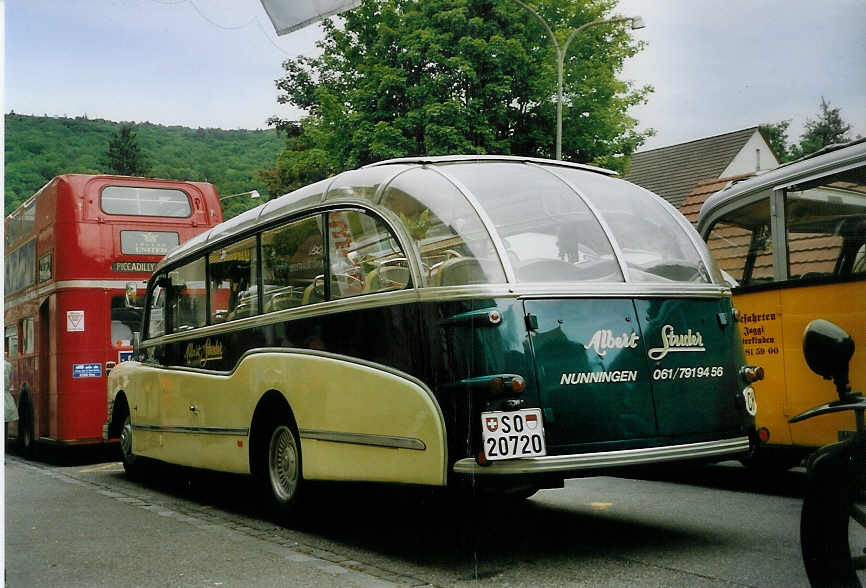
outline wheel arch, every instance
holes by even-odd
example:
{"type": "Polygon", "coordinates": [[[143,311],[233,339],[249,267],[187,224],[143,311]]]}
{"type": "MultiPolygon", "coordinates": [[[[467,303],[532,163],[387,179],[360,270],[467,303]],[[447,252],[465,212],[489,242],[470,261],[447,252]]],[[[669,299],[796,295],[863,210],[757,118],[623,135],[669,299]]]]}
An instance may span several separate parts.
{"type": "Polygon", "coordinates": [[[129,408],[128,400],[124,390],[118,390],[114,397],[111,408],[111,417],[108,429],[108,439],[118,438],[126,415],[131,414],[129,408]]]}
{"type": "Polygon", "coordinates": [[[297,436],[299,432],[294,413],[289,402],[281,392],[275,389],[269,389],[259,399],[254,410],[250,425],[249,440],[249,461],[251,474],[257,477],[263,464],[261,463],[265,454],[263,447],[267,448],[268,440],[268,434],[272,425],[282,417],[287,418],[291,427],[297,436]]]}

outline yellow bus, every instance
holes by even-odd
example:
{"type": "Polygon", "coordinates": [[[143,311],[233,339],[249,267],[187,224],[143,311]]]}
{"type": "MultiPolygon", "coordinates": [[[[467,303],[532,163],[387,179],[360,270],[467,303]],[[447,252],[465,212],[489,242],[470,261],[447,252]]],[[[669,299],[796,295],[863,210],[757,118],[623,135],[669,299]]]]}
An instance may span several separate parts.
{"type": "Polygon", "coordinates": [[[697,227],[732,285],[747,362],[763,366],[766,377],[757,391],[759,410],[755,419],[761,443],[755,456],[757,463],[771,463],[784,467],[794,465],[813,448],[844,439],[855,431],[854,415],[849,411],[790,425],[788,419],[814,406],[837,398],[833,383],[816,381],[804,360],[801,343],[805,326],[816,317],[830,320],[850,332],[858,344],[851,365],[851,383],[854,389],[866,388],[866,245],[866,138],[845,145],[829,147],[809,157],[731,185],[708,198],[701,210],[697,227]]]}

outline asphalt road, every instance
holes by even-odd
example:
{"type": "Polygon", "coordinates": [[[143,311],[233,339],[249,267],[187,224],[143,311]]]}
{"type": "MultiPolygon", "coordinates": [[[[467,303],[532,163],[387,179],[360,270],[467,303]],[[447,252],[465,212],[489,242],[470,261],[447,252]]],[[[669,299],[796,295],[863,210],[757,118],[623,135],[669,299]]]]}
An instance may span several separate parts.
{"type": "Polygon", "coordinates": [[[800,557],[798,534],[802,470],[758,478],[736,463],[634,479],[602,477],[568,481],[564,489],[543,491],[522,503],[487,505],[456,505],[421,491],[391,487],[329,484],[312,486],[305,508],[297,519],[281,525],[263,510],[248,478],[164,467],[143,483],[127,482],[120,464],[89,455],[29,461],[7,454],[5,469],[5,560],[7,587],[173,586],[689,586],[808,586],[800,557]]]}

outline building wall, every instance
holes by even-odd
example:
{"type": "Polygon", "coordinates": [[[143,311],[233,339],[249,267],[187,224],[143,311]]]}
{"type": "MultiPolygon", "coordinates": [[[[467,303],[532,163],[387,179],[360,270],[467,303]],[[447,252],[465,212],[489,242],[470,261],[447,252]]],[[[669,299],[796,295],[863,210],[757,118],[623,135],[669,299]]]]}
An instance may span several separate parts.
{"type": "Polygon", "coordinates": [[[769,170],[778,167],[779,163],[773,154],[769,146],[760,133],[756,130],[752,136],[746,143],[719,177],[726,177],[769,170]]]}

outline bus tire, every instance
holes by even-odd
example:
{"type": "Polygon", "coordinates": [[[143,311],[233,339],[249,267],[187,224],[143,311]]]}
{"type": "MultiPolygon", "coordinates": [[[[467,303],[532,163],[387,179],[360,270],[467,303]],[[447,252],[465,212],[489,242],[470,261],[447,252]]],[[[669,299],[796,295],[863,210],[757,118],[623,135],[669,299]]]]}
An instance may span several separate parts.
{"type": "Polygon", "coordinates": [[[33,459],[35,456],[35,439],[33,409],[28,397],[26,397],[19,405],[19,417],[17,443],[18,449],[21,455],[28,459],[33,459]]]}
{"type": "Polygon", "coordinates": [[[285,517],[295,512],[304,484],[301,467],[301,454],[299,438],[293,423],[288,418],[273,421],[268,430],[261,460],[261,466],[258,470],[262,488],[273,510],[281,517],[285,517]]]}
{"type": "Polygon", "coordinates": [[[800,536],[803,560],[810,582],[813,586],[854,587],[861,586],[854,567],[849,542],[849,527],[851,523],[852,511],[858,501],[862,499],[864,479],[862,474],[858,475],[847,468],[834,463],[832,467],[823,468],[819,475],[811,478],[807,486],[802,508],[800,536]]]}
{"type": "Polygon", "coordinates": [[[119,445],[122,464],[128,479],[132,481],[138,481],[144,478],[146,464],[144,458],[136,455],[132,452],[132,441],[133,431],[129,414],[126,414],[119,435],[119,445]]]}

